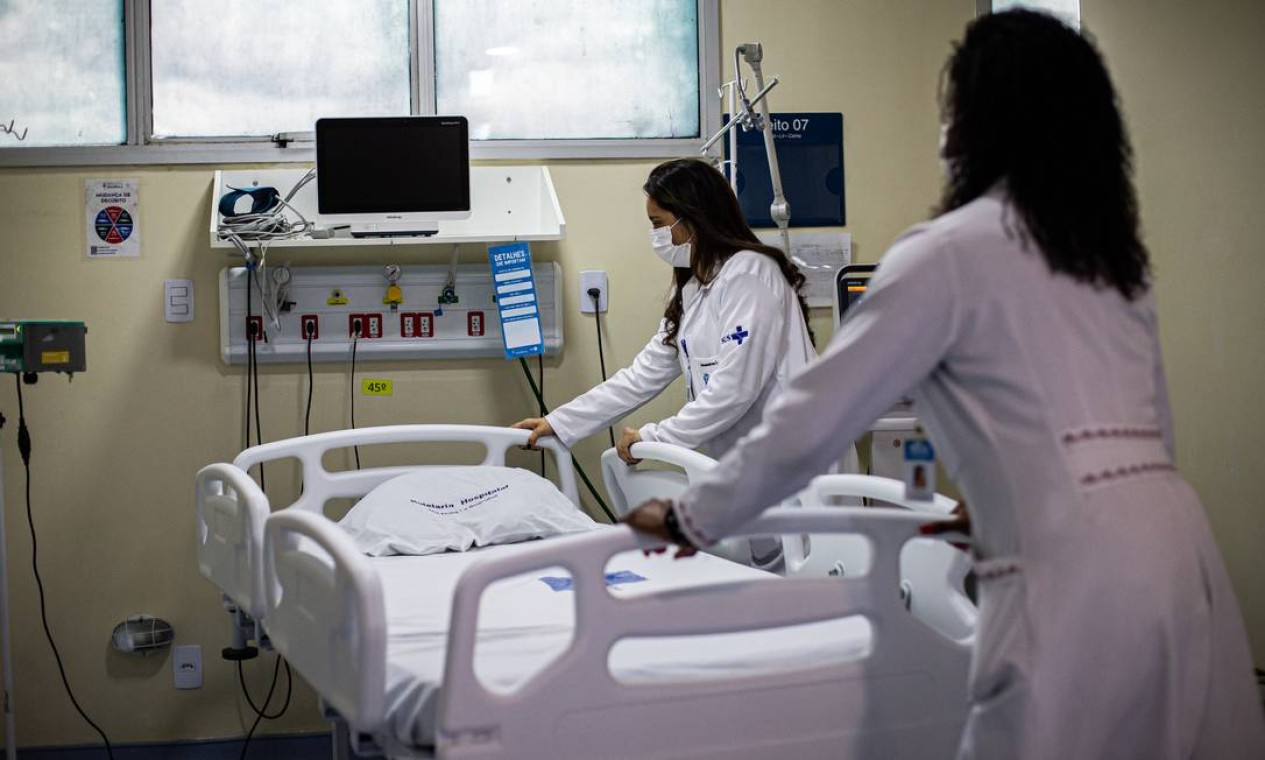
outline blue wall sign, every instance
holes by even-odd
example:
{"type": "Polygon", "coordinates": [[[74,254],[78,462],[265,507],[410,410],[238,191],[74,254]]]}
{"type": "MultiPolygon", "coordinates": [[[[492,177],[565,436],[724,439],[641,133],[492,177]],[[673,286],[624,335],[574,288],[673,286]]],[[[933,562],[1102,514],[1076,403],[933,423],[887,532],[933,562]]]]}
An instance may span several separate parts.
{"type": "MultiPolygon", "coordinates": [[[[791,208],[790,227],[846,226],[846,207],[844,189],[843,115],[839,113],[805,113],[772,113],[771,117],[784,194],[791,208]]],[[[745,131],[738,129],[738,198],[748,223],[754,227],[774,227],[769,210],[773,195],[762,131],[745,131]]],[[[726,159],[729,155],[728,137],[724,138],[726,159]]]]}
{"type": "Polygon", "coordinates": [[[529,245],[525,241],[506,245],[489,247],[488,252],[492,273],[494,289],[501,327],[505,355],[508,359],[544,353],[544,348],[536,288],[533,275],[529,245]]]}

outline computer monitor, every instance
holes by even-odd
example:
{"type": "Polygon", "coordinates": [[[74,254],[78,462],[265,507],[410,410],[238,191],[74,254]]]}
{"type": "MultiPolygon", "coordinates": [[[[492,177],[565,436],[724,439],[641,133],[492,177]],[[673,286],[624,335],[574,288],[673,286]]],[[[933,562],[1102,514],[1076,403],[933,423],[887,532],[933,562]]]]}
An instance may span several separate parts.
{"type": "Polygon", "coordinates": [[[836,328],[841,323],[849,307],[862,297],[868,289],[869,281],[876,269],[876,265],[868,264],[854,264],[845,266],[838,270],[835,277],[834,307],[836,328]]]}
{"type": "Polygon", "coordinates": [[[468,218],[471,213],[468,124],[463,116],[412,116],[400,117],[323,118],[315,122],[318,213],[322,226],[350,225],[353,237],[429,235],[439,231],[439,220],[468,218]]]}

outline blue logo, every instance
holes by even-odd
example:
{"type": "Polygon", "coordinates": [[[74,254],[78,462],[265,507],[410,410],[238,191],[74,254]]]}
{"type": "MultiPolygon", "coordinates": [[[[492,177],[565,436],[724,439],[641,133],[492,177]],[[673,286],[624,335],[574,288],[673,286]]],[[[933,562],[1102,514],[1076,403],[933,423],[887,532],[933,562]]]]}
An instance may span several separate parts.
{"type": "Polygon", "coordinates": [[[748,338],[750,334],[749,331],[744,330],[742,326],[738,325],[735,332],[722,337],[721,342],[724,343],[731,341],[735,341],[738,345],[742,345],[743,341],[748,338]]]}

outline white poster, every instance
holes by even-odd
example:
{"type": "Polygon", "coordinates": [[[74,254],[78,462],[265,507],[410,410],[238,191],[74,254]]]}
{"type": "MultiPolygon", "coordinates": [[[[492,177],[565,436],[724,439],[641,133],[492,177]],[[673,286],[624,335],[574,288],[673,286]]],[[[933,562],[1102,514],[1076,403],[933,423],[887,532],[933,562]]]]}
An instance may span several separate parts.
{"type": "Polygon", "coordinates": [[[88,258],[135,258],[141,256],[137,180],[85,180],[86,200],[85,208],[87,251],[88,258]]]}
{"type": "MultiPolygon", "coordinates": [[[[806,300],[810,307],[829,307],[833,305],[835,272],[851,263],[851,234],[844,232],[803,232],[792,229],[790,233],[791,245],[791,259],[805,276],[807,281],[805,289],[806,300]]],[[[757,237],[766,244],[781,248],[782,244],[779,229],[762,229],[757,231],[757,237]]]]}

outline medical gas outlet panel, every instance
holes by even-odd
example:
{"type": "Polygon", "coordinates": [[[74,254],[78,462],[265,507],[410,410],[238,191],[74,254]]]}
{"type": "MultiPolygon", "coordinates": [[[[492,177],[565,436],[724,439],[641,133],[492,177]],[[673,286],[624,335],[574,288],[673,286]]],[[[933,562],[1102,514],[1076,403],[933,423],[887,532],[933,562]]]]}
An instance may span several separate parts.
{"type": "MultiPolygon", "coordinates": [[[[321,267],[266,267],[250,272],[242,266],[220,271],[220,356],[226,364],[247,364],[252,346],[256,363],[306,363],[310,354],[312,362],[343,362],[351,360],[353,345],[357,361],[504,357],[498,307],[489,266],[485,265],[444,265],[321,267]]],[[[551,356],[560,353],[563,341],[560,313],[562,276],[558,263],[543,261],[532,266],[545,353],[551,356]]]]}

